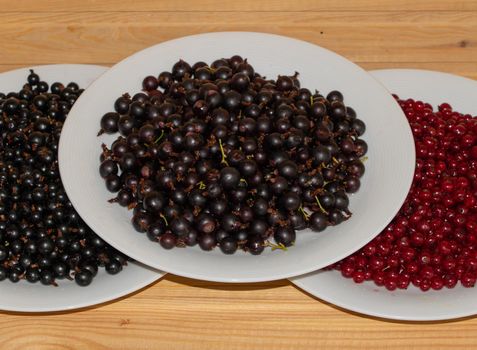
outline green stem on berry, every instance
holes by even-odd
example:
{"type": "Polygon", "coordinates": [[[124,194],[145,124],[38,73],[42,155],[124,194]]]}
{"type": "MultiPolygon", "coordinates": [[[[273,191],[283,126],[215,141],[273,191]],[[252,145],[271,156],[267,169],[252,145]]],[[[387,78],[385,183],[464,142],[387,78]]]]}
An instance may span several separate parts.
{"type": "Polygon", "coordinates": [[[225,164],[226,166],[230,166],[229,165],[226,159],[227,158],[225,153],[224,150],[222,143],[222,141],[223,140],[219,139],[219,145],[222,157],[221,162],[221,164],[225,164]]]}
{"type": "Polygon", "coordinates": [[[288,249],[283,243],[275,244],[271,243],[270,241],[266,241],[264,244],[265,247],[271,247],[272,251],[276,250],[277,249],[284,250],[282,251],[287,251],[288,249]]]}
{"type": "Polygon", "coordinates": [[[310,216],[304,209],[303,206],[300,206],[298,210],[303,216],[306,221],[308,221],[310,216]]]}
{"type": "Polygon", "coordinates": [[[164,134],[164,130],[161,130],[161,135],[153,142],[156,143],[157,143],[163,138],[164,134]]]}
{"type": "Polygon", "coordinates": [[[315,196],[316,201],[320,209],[324,214],[328,215],[328,213],[324,208],[320,202],[318,196],[315,196]]]}
{"type": "Polygon", "coordinates": [[[168,226],[168,222],[166,218],[163,214],[160,214],[160,216],[163,220],[165,222],[166,226],[168,226]]]}

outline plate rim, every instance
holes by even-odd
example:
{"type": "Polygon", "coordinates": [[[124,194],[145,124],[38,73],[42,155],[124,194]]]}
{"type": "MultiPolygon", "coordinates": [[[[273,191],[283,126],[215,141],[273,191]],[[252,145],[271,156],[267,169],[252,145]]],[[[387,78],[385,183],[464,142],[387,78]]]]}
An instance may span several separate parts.
{"type": "MultiPolygon", "coordinates": [[[[403,315],[389,315],[375,311],[369,312],[364,308],[344,305],[340,298],[336,299],[328,295],[324,296],[313,293],[307,286],[305,281],[308,277],[304,276],[297,276],[288,280],[303,292],[311,296],[315,299],[331,304],[332,307],[337,307],[342,311],[348,313],[356,313],[361,317],[370,317],[377,318],[382,321],[388,322],[392,321],[409,322],[427,322],[453,320],[456,321],[463,318],[472,317],[477,315],[477,309],[472,313],[456,313],[455,316],[447,317],[449,316],[425,317],[416,316],[410,317],[403,315]]],[[[336,271],[322,271],[325,273],[330,272],[334,272],[339,273],[336,271]]],[[[384,288],[382,287],[374,286],[377,288],[384,288]]],[[[370,281],[365,281],[364,283],[368,282],[371,283],[370,281]]]]}
{"type": "MultiPolygon", "coordinates": [[[[153,274],[142,282],[124,290],[113,294],[111,297],[107,296],[97,299],[92,303],[86,302],[86,301],[70,306],[65,305],[61,306],[45,307],[41,307],[34,309],[30,309],[23,305],[18,304],[14,307],[0,304],[0,313],[36,314],[47,313],[67,312],[80,311],[91,308],[97,308],[110,303],[114,303],[118,301],[122,298],[127,298],[132,294],[136,292],[140,292],[146,289],[151,285],[163,279],[168,274],[159,272],[158,275],[153,274]]],[[[146,265],[134,262],[128,262],[128,269],[135,268],[147,269],[156,274],[156,270],[147,266],[146,265]]],[[[53,286],[43,286],[42,284],[41,288],[57,288],[53,286]]],[[[5,280],[0,283],[12,283],[11,281],[5,280]]],[[[21,281],[17,283],[24,283],[28,286],[27,281],[21,281]]],[[[90,288],[77,286],[78,289],[83,288],[90,288]]],[[[71,283],[75,283],[72,280],[71,283]]]]}

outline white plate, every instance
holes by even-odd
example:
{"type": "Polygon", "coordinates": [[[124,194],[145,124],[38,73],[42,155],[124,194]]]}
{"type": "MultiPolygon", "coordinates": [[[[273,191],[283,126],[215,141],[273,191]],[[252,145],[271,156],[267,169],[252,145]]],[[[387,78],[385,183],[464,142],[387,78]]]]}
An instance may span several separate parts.
{"type": "Polygon", "coordinates": [[[275,35],[241,32],[228,32],[196,35],[162,43],[139,52],[119,63],[92,84],[76,103],[71,112],[74,116],[66,122],[60,144],[60,171],[69,197],[85,221],[110,244],[135,259],[155,268],[186,277],[223,282],[256,282],[286,278],[310,272],[341,259],[368,242],[388,223],[401,205],[410,186],[414,164],[413,142],[411,132],[403,114],[388,92],[366,72],[341,56],[309,43],[275,35]],[[368,127],[365,138],[369,143],[370,149],[361,191],[351,199],[353,218],[335,228],[331,228],[322,233],[299,232],[296,244],[286,252],[266,250],[260,257],[242,253],[226,256],[218,248],[211,252],[202,252],[199,247],[180,249],[164,250],[157,244],[153,244],[143,235],[136,233],[130,223],[131,213],[119,206],[107,202],[111,197],[98,173],[100,146],[103,141],[109,144],[116,138],[111,136],[97,137],[100,119],[104,113],[112,110],[115,99],[126,92],[133,93],[140,91],[142,79],[148,75],[171,69],[172,65],[181,58],[191,63],[201,60],[210,63],[217,58],[229,57],[237,53],[248,59],[257,71],[269,77],[299,72],[303,87],[317,88],[326,93],[336,88],[344,93],[346,103],[355,108],[368,127]],[[400,149],[393,147],[399,141],[400,149]]]}
{"type": "MultiPolygon", "coordinates": [[[[138,290],[161,278],[164,274],[137,263],[130,263],[117,275],[113,276],[108,274],[102,268],[89,287],[80,287],[73,281],[58,280],[59,287],[45,286],[39,283],[33,284],[23,281],[12,283],[7,280],[0,282],[0,310],[23,312],[40,312],[68,310],[89,306],[113,300],[138,290]]],[[[56,65],[49,65],[20,69],[0,74],[0,92],[19,91],[25,82],[31,68],[43,79],[50,84],[56,81],[64,83],[75,81],[83,88],[87,86],[99,76],[106,71],[106,67],[90,65],[70,64],[60,64],[56,65]]]]}
{"type": "MultiPolygon", "coordinates": [[[[292,279],[293,283],[314,296],[343,308],[364,314],[385,318],[401,320],[420,321],[440,320],[464,317],[477,314],[477,288],[464,288],[459,285],[452,289],[423,292],[411,285],[407,290],[396,290],[391,292],[383,287],[378,287],[371,281],[356,285],[351,279],[346,279],[337,271],[321,271],[304,276],[292,279]]],[[[404,99],[409,98],[418,99],[431,104],[434,108],[444,101],[450,103],[456,111],[477,115],[477,81],[448,74],[430,71],[403,69],[384,70],[372,71],[372,75],[385,85],[392,92],[404,99]]]]}

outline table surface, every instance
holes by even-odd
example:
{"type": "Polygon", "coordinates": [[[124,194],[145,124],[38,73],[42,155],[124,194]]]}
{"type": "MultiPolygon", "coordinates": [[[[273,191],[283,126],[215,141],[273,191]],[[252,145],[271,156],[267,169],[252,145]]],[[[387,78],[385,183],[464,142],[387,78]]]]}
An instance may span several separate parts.
{"type": "MultiPolygon", "coordinates": [[[[24,66],[58,63],[89,63],[111,65],[138,50],[166,40],[196,33],[236,30],[270,32],[306,40],[336,51],[367,69],[404,67],[439,70],[477,79],[477,0],[379,0],[327,1],[323,0],[221,1],[166,0],[162,1],[140,0],[132,1],[96,0],[0,0],[0,72],[24,66]]],[[[30,314],[0,313],[0,349],[7,349],[172,349],[338,349],[384,348],[388,349],[435,348],[477,348],[477,317],[448,322],[413,323],[387,321],[355,314],[332,306],[302,292],[287,281],[256,284],[232,285],[195,281],[173,276],[167,276],[155,284],[126,298],[100,306],[74,312],[36,315],[30,314]]]]}

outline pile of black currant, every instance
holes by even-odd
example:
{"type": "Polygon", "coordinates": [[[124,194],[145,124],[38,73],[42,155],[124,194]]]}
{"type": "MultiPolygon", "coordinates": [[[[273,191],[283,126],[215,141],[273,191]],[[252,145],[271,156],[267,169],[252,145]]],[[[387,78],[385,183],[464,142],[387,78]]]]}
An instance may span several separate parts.
{"type": "Polygon", "coordinates": [[[108,190],[118,194],[112,201],[134,210],[132,220],[133,227],[168,249],[199,244],[202,249],[210,250],[218,245],[225,254],[232,254],[240,249],[259,255],[266,246],[284,249],[294,243],[297,230],[308,228],[322,232],[327,226],[339,224],[350,217],[348,194],[358,191],[361,177],[364,173],[363,157],[367,151],[367,143],[359,138],[365,131],[365,125],[352,108],[345,106],[341,92],[333,91],[326,96],[300,87],[297,73],[292,76],[278,76],[276,80],[269,80],[257,73],[250,64],[239,56],[218,60],[209,65],[199,61],[192,66],[180,59],[171,70],[143,79],[143,93],[137,93],[131,98],[127,93],[116,100],[113,111],[102,116],[100,133],[121,134],[109,147],[103,145],[99,170],[108,190]],[[271,236],[276,244],[269,242],[271,236]]]}
{"type": "Polygon", "coordinates": [[[105,266],[107,272],[115,274],[121,271],[126,262],[126,257],[108,245],[85,224],[74,209],[65,192],[60,179],[57,157],[58,144],[63,124],[71,107],[83,90],[74,82],[69,83],[66,87],[58,82],[53,83],[49,92],[49,85],[38,77],[32,70],[27,82],[20,91],[0,95],[0,281],[7,279],[14,282],[24,279],[32,283],[39,282],[46,285],[56,285],[55,279],[75,280],[78,285],[85,286],[90,285],[99,268],[105,266]]]}

